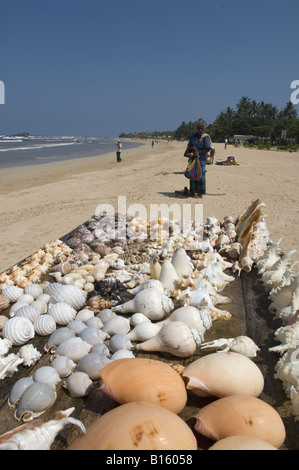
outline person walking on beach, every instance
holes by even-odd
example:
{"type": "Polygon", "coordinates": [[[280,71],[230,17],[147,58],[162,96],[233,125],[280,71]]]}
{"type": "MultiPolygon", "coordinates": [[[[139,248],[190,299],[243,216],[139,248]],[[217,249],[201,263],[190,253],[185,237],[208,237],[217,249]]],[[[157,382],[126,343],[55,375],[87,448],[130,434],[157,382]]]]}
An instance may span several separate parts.
{"type": "Polygon", "coordinates": [[[122,161],[121,157],[122,145],[120,140],[118,140],[116,145],[117,147],[116,156],[117,154],[117,162],[121,162],[122,161]]]}
{"type": "Polygon", "coordinates": [[[224,148],[227,149],[228,139],[225,139],[225,144],[224,148]]]}
{"type": "Polygon", "coordinates": [[[189,195],[202,198],[203,195],[206,194],[206,164],[207,156],[211,148],[211,140],[209,135],[205,131],[206,126],[203,120],[197,123],[197,132],[192,135],[189,140],[187,149],[188,151],[188,147],[195,147],[198,153],[200,161],[202,176],[199,181],[194,181],[190,180],[190,188],[189,195]]]}

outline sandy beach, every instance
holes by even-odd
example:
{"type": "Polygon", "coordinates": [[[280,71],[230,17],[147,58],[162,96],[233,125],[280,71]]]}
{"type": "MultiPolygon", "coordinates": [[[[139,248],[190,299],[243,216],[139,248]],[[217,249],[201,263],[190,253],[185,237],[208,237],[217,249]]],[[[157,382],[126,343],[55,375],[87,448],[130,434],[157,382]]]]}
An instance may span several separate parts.
{"type": "MultiPolygon", "coordinates": [[[[299,164],[298,154],[274,150],[270,151],[229,146],[225,150],[223,144],[214,144],[216,151],[215,162],[224,160],[229,156],[235,156],[238,166],[207,165],[207,193],[202,200],[176,195],[175,190],[181,190],[189,184],[183,174],[187,161],[183,156],[187,142],[173,142],[161,141],[152,148],[151,141],[143,142],[140,147],[123,151],[121,164],[116,162],[116,156],[114,152],[98,157],[92,157],[44,164],[2,169],[0,175],[1,220],[0,243],[0,272],[4,271],[26,257],[30,255],[50,241],[61,237],[92,216],[101,204],[108,203],[118,211],[119,196],[122,196],[127,208],[134,204],[141,204],[150,212],[150,204],[178,204],[182,209],[184,204],[203,204],[203,218],[214,216],[221,220],[226,214],[236,217],[245,210],[253,199],[260,198],[266,204],[267,224],[272,240],[283,237],[281,245],[283,250],[299,250],[299,244],[296,227],[299,222],[299,197],[298,186],[299,164]]],[[[296,252],[293,259],[297,259],[296,252]]]]}

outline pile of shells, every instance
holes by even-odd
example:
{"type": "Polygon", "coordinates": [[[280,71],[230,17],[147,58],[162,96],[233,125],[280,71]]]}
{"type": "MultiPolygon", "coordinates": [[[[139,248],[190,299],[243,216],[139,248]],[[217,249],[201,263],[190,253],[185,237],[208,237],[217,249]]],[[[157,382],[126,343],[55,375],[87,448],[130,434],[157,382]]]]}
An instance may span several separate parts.
{"type": "MultiPolygon", "coordinates": [[[[203,224],[187,223],[159,218],[153,221],[116,214],[114,218],[104,213],[93,217],[75,229],[66,240],[57,246],[63,249],[53,257],[53,262],[47,271],[47,281],[31,282],[25,286],[4,283],[8,279],[3,277],[0,298],[0,310],[8,312],[2,324],[0,378],[11,377],[19,365],[26,368],[37,362],[42,354],[30,343],[36,335],[47,337],[43,352],[49,355],[49,364],[36,369],[33,376],[16,382],[9,399],[9,405],[14,408],[14,418],[19,421],[30,421],[51,407],[56,399],[56,387],[61,384],[72,397],[84,397],[93,390],[95,381],[100,379],[104,370],[121,358],[137,360],[138,351],[156,352],[167,355],[170,359],[192,357],[198,348],[219,348],[225,353],[241,355],[247,361],[242,370],[246,374],[252,367],[251,359],[256,357],[259,347],[248,337],[221,339],[208,343],[204,343],[205,333],[218,319],[230,321],[232,313],[219,307],[232,301],[221,292],[235,280],[233,271],[237,257],[242,270],[249,271],[266,252],[265,241],[269,244],[267,231],[264,226],[262,236],[257,236],[256,227],[261,220],[264,224],[264,216],[255,221],[253,230],[251,215],[255,213],[255,204],[251,204],[247,211],[239,217],[235,224],[229,215],[222,222],[211,216],[203,224]],[[244,260],[249,254],[248,247],[253,245],[253,241],[258,248],[249,270],[244,260]],[[238,238],[249,240],[246,253],[238,238]],[[8,354],[12,346],[20,348],[17,354],[8,354]],[[252,235],[246,238],[247,231],[252,235]],[[35,400],[37,394],[41,399],[35,400]]],[[[256,384],[255,396],[259,395],[263,387],[257,370],[253,368],[255,378],[250,385],[256,384]]],[[[213,384],[208,384],[203,388],[213,390],[213,384]]],[[[281,445],[281,435],[274,445],[281,445]]],[[[221,354],[215,353],[216,362],[221,354]]],[[[201,377],[197,382],[205,383],[201,377]]]]}

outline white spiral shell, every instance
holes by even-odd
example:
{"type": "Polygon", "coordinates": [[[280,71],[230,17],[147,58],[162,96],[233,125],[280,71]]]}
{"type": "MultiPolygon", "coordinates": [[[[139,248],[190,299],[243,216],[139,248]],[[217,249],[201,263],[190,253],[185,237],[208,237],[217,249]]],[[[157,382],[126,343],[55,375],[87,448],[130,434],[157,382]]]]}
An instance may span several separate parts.
{"type": "Polygon", "coordinates": [[[50,298],[50,302],[54,303],[61,302],[65,302],[69,304],[73,309],[79,310],[83,307],[86,301],[87,292],[82,290],[76,286],[72,285],[64,285],[60,284],[60,286],[55,289],[50,298]]]}
{"type": "Polygon", "coordinates": [[[23,317],[29,319],[33,324],[38,317],[38,315],[34,307],[31,306],[33,305],[26,305],[21,307],[16,311],[14,316],[17,317],[23,317]]]}
{"type": "Polygon", "coordinates": [[[21,288],[17,286],[7,286],[2,292],[3,295],[11,302],[16,302],[24,293],[24,289],[21,288]]]}
{"type": "Polygon", "coordinates": [[[43,314],[45,315],[38,316],[34,322],[34,328],[36,333],[41,336],[47,336],[52,334],[56,329],[56,322],[53,316],[48,314],[43,314]]]}
{"type": "Polygon", "coordinates": [[[27,294],[32,295],[34,299],[37,299],[37,297],[43,294],[43,287],[39,284],[30,284],[25,287],[25,294],[27,294]]]}
{"type": "Polygon", "coordinates": [[[28,341],[33,338],[35,334],[34,327],[31,321],[24,317],[15,317],[8,320],[4,325],[2,332],[3,337],[9,340],[12,344],[16,346],[25,344],[28,341]]]}
{"type": "Polygon", "coordinates": [[[48,310],[48,314],[52,316],[56,322],[60,325],[66,325],[72,321],[73,321],[76,315],[76,310],[67,303],[65,302],[60,302],[52,304],[48,310]]]}

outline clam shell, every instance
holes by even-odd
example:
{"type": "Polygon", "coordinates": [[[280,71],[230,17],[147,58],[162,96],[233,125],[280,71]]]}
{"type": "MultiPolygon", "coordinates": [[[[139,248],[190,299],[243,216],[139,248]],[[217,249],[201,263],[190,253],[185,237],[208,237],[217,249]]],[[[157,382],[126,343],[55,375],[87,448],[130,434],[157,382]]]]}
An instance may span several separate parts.
{"type": "Polygon", "coordinates": [[[52,315],[47,314],[43,314],[45,315],[38,316],[34,322],[34,328],[36,333],[41,336],[48,336],[52,334],[56,329],[56,322],[52,315]]]}
{"type": "Polygon", "coordinates": [[[28,341],[34,337],[35,333],[33,325],[31,321],[26,318],[22,317],[15,317],[10,319],[4,324],[2,332],[3,337],[9,340],[12,344],[16,346],[25,344],[28,341]]]}
{"type": "Polygon", "coordinates": [[[24,293],[24,289],[17,286],[8,286],[2,291],[2,295],[4,295],[9,301],[10,302],[16,302],[24,293]]]}
{"type": "Polygon", "coordinates": [[[54,303],[65,302],[70,305],[73,309],[80,310],[84,306],[86,301],[87,293],[76,286],[72,285],[63,285],[59,284],[61,285],[55,289],[51,296],[50,301],[54,303]]]}
{"type": "Polygon", "coordinates": [[[52,316],[57,324],[62,325],[66,325],[72,321],[73,321],[77,314],[76,310],[67,303],[65,302],[57,302],[50,306],[48,310],[48,314],[52,316]]]}
{"type": "Polygon", "coordinates": [[[35,418],[39,416],[52,406],[56,399],[56,392],[48,385],[44,383],[35,382],[28,387],[22,395],[19,402],[18,406],[14,414],[15,419],[19,421],[23,420],[25,422],[30,421],[35,418]]]}

